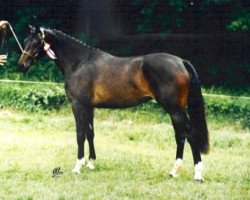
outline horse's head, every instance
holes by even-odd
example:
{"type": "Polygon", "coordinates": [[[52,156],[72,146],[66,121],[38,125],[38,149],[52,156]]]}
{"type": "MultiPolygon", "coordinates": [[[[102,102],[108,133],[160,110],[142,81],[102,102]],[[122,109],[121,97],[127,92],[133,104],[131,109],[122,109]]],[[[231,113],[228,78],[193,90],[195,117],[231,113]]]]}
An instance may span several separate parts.
{"type": "Polygon", "coordinates": [[[38,27],[34,26],[30,26],[30,33],[26,39],[24,41],[24,50],[18,62],[18,69],[22,72],[24,73],[28,71],[30,66],[36,62],[44,53],[43,49],[45,44],[44,37],[44,31],[38,27]]]}

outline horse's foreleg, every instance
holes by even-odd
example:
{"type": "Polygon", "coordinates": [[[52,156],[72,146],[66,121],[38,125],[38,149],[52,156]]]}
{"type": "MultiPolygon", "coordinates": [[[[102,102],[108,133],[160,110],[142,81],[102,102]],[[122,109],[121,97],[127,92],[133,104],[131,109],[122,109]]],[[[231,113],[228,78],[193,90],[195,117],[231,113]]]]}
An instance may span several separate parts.
{"type": "Polygon", "coordinates": [[[89,160],[87,166],[90,169],[94,169],[94,162],[96,158],[95,150],[94,145],[94,134],[93,117],[93,111],[92,109],[92,113],[88,113],[90,114],[90,119],[89,121],[87,134],[87,138],[89,145],[89,160]]]}
{"type": "Polygon", "coordinates": [[[76,130],[77,140],[78,150],[77,159],[73,172],[79,174],[82,166],[85,164],[84,149],[84,143],[86,138],[86,134],[87,136],[89,132],[91,132],[89,125],[93,119],[93,108],[79,104],[78,102],[74,102],[72,106],[72,109],[74,114],[76,125],[76,130]]]}

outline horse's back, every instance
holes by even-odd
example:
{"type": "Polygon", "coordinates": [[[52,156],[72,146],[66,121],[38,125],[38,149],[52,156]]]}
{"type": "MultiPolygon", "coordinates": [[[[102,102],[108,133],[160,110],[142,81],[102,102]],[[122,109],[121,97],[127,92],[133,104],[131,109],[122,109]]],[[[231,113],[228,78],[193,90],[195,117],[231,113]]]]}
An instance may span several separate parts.
{"type": "Polygon", "coordinates": [[[164,53],[154,53],[152,54],[148,54],[144,56],[143,57],[144,65],[150,66],[156,69],[157,70],[167,70],[169,71],[174,69],[176,71],[186,71],[186,69],[183,64],[183,59],[180,59],[182,58],[170,54],[164,53]]]}

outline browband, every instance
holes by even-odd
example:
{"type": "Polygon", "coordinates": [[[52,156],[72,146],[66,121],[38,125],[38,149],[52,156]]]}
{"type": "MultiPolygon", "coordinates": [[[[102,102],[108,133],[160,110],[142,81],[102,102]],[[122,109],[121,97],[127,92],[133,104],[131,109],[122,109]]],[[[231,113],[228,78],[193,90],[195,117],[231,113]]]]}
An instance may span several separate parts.
{"type": "Polygon", "coordinates": [[[40,30],[42,34],[42,38],[45,39],[45,33],[44,28],[40,28],[40,30]]]}

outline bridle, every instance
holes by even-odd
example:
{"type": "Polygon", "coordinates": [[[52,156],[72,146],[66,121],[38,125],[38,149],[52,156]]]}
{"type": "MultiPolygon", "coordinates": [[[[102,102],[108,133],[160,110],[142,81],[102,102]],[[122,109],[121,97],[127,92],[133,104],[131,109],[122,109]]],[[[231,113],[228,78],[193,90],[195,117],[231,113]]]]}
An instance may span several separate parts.
{"type": "MultiPolygon", "coordinates": [[[[49,44],[45,42],[45,32],[44,28],[40,28],[41,36],[41,42],[44,50],[48,56],[52,59],[57,59],[56,55],[55,54],[51,48],[50,49],[50,44],[49,44]]],[[[37,61],[37,59],[39,56],[39,52],[37,52],[37,53],[33,55],[23,49],[13,29],[10,23],[8,23],[10,29],[20,49],[22,53],[22,55],[26,55],[31,58],[32,58],[33,62],[37,61]]],[[[4,38],[3,37],[1,48],[2,48],[4,40],[4,38]]],[[[4,36],[5,38],[5,35],[4,36]]]]}
{"type": "MultiPolygon", "coordinates": [[[[28,52],[24,50],[22,50],[22,54],[26,55],[31,58],[32,58],[33,62],[36,62],[39,55],[39,52],[38,52],[34,55],[32,55],[28,52]]],[[[45,44],[45,36],[44,29],[42,28],[40,28],[40,30],[42,34],[41,39],[42,37],[41,41],[43,47],[45,44]]]]}

